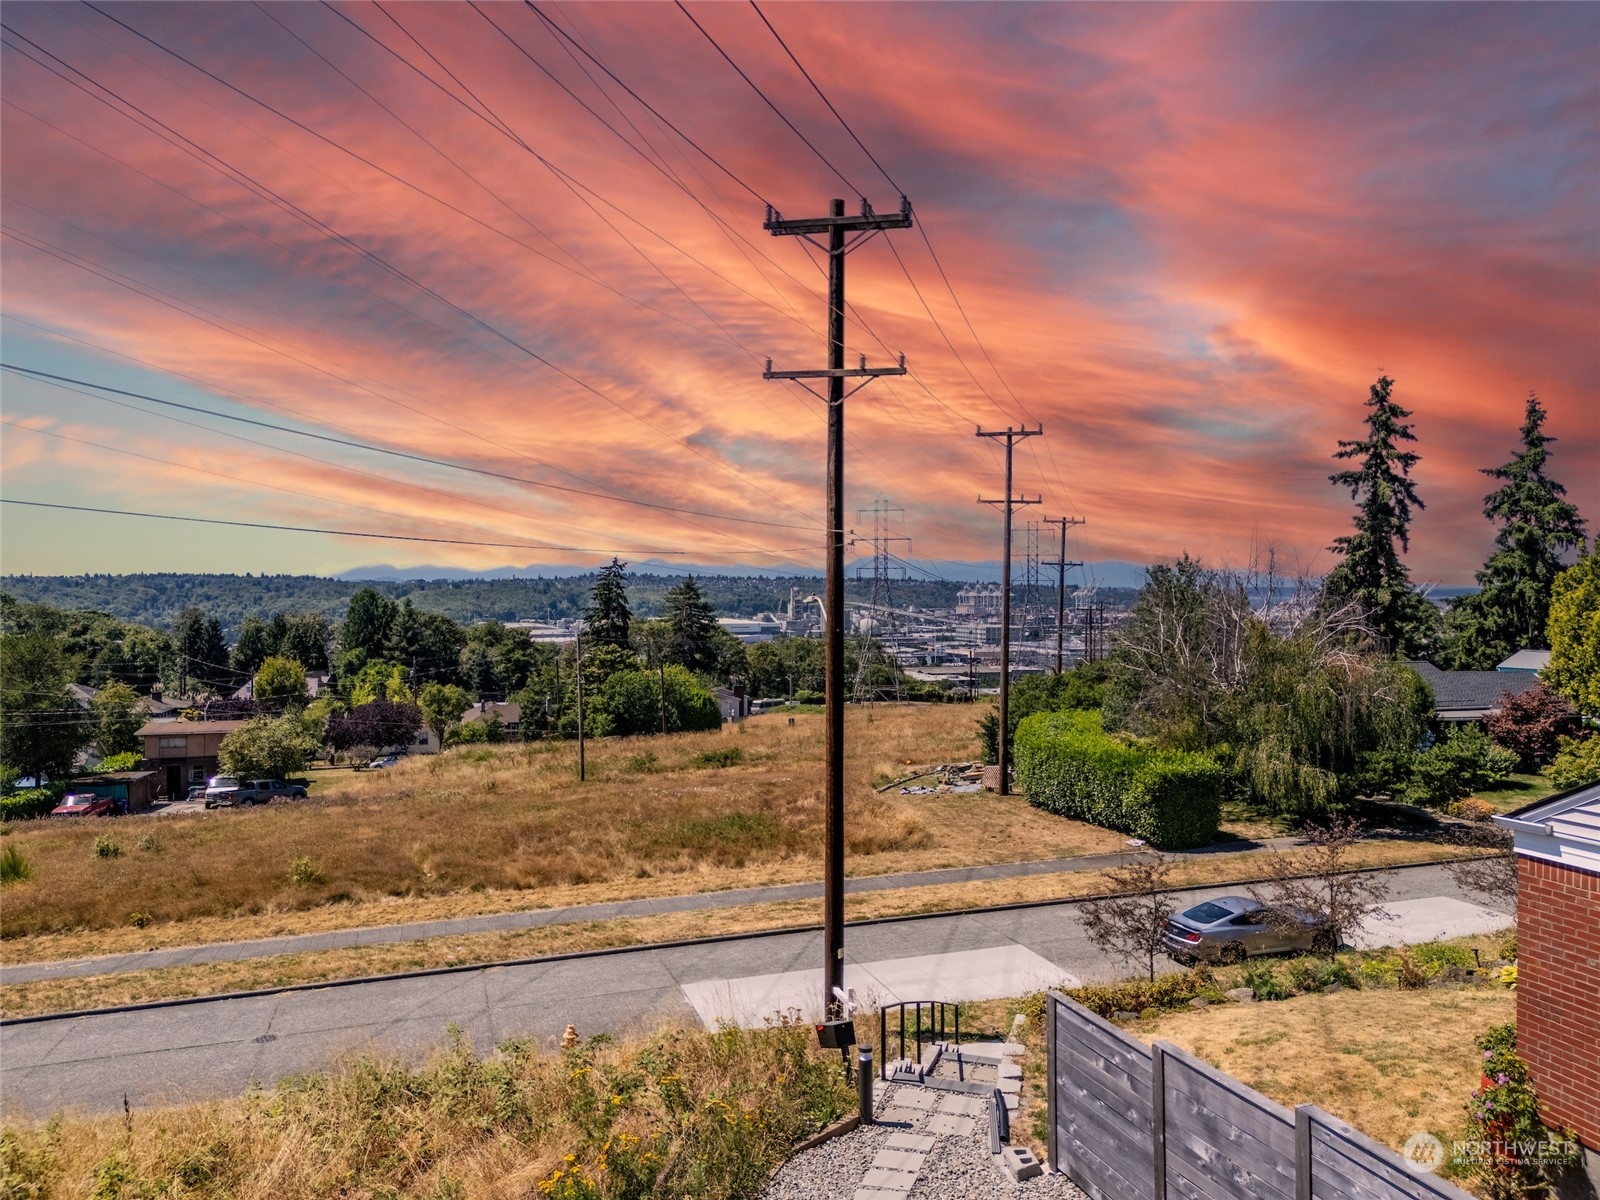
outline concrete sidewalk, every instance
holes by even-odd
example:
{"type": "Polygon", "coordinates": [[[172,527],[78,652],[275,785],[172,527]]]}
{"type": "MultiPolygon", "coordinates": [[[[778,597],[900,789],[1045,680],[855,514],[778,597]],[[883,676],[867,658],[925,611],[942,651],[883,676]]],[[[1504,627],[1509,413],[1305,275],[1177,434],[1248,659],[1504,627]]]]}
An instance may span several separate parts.
{"type": "MultiPolygon", "coordinates": [[[[482,933],[525,930],[553,925],[706,910],[822,897],[822,883],[803,883],[555,908],[517,911],[453,919],[327,931],[319,933],[161,949],[89,958],[0,966],[0,984],[14,984],[180,966],[197,965],[482,933]]],[[[1138,856],[1137,850],[1088,856],[903,873],[846,880],[846,892],[855,894],[1069,872],[1098,870],[1121,865],[1138,856]]],[[[1221,843],[1170,857],[1188,859],[1221,853],[1256,852],[1287,848],[1298,843],[1299,838],[1285,837],[1256,842],[1221,843]]]]}

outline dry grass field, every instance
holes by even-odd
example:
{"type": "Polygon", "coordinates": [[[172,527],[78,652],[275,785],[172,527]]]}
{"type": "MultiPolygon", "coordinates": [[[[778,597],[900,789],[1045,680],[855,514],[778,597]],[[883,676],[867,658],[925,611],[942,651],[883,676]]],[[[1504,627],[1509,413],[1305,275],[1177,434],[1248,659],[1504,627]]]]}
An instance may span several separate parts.
{"type": "Polygon", "coordinates": [[[1505,988],[1476,987],[1459,990],[1365,990],[1300,996],[1277,1002],[1222,1006],[1170,1014],[1133,1024],[1130,1031],[1147,1041],[1167,1039],[1286,1106],[1311,1102],[1396,1150],[1415,1132],[1429,1131],[1448,1144],[1464,1129],[1466,1100],[1478,1081],[1481,1058],[1472,1041],[1491,1027],[1515,1019],[1515,993],[1505,988]]]}
{"type": "MultiPolygon", "coordinates": [[[[712,733],[601,741],[588,747],[589,781],[578,784],[572,743],[469,747],[346,778],[307,803],[243,811],[74,823],[42,821],[8,829],[5,838],[31,865],[31,879],[7,886],[0,921],[8,962],[48,956],[53,935],[99,931],[94,950],[80,945],[76,953],[352,926],[452,915],[815,879],[821,835],[821,717],[762,716],[712,733]],[[117,844],[114,857],[96,854],[102,836],[117,844]]],[[[851,873],[866,874],[1097,852],[1122,846],[1121,835],[1040,813],[1020,799],[979,794],[911,797],[871,790],[906,768],[976,757],[975,710],[969,706],[880,706],[848,713],[847,822],[851,873]]]]}

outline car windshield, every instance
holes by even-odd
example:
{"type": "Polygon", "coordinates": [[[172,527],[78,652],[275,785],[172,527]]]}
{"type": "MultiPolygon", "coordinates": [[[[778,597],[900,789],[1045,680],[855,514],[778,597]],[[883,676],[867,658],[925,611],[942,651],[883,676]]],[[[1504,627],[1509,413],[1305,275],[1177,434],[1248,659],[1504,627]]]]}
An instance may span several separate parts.
{"type": "Polygon", "coordinates": [[[1205,902],[1185,912],[1183,916],[1193,922],[1203,925],[1208,925],[1235,915],[1233,911],[1213,902],[1205,902]]]}
{"type": "Polygon", "coordinates": [[[210,786],[215,787],[238,787],[240,780],[234,777],[215,777],[210,781],[210,786]]]}
{"type": "Polygon", "coordinates": [[[98,798],[91,794],[74,794],[68,795],[64,798],[64,805],[69,806],[85,806],[93,803],[98,798]]]}

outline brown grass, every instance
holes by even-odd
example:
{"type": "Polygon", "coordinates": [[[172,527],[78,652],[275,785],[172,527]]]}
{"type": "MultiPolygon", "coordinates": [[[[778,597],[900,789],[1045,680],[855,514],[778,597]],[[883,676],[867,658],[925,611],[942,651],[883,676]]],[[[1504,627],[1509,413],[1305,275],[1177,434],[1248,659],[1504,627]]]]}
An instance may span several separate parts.
{"type": "MultiPolygon", "coordinates": [[[[783,716],[761,717],[714,733],[608,740],[590,746],[588,783],[577,783],[574,746],[554,743],[467,748],[352,777],[306,804],[170,818],[91,823],[30,823],[7,834],[33,867],[32,880],[8,886],[0,925],[7,961],[71,954],[339,927],[816,878],[822,824],[820,716],[800,715],[791,729],[783,716]],[[701,752],[732,746],[745,752],[742,764],[721,769],[695,765],[701,752]],[[106,833],[121,844],[119,857],[96,859],[92,843],[106,833]],[[290,870],[298,858],[309,859],[317,878],[295,884],[290,870]],[[52,939],[68,932],[101,931],[101,939],[52,939]]],[[[975,795],[912,797],[873,793],[871,785],[917,766],[974,756],[974,710],[967,706],[882,706],[848,713],[847,822],[852,872],[865,874],[992,862],[1088,853],[1121,847],[1121,835],[1043,814],[1018,798],[975,795]]]]}
{"type": "Polygon", "coordinates": [[[1219,1006],[1139,1021],[1130,1030],[1147,1041],[1167,1039],[1286,1106],[1312,1102],[1392,1148],[1399,1149],[1412,1133],[1428,1130],[1448,1143],[1462,1132],[1465,1102],[1478,1081],[1481,1058],[1472,1041],[1491,1026],[1515,1019],[1515,993],[1500,987],[1473,987],[1460,990],[1366,990],[1301,996],[1280,1002],[1219,1006]]]}
{"type": "MultiPolygon", "coordinates": [[[[202,965],[165,968],[0,986],[0,1014],[9,1017],[265,988],[454,965],[470,964],[820,923],[821,900],[799,900],[694,912],[552,925],[530,930],[464,935],[202,965]]],[[[1106,890],[1106,871],[1061,873],[967,884],[931,886],[847,895],[845,916],[850,920],[945,911],[961,908],[1089,896],[1106,890]]],[[[1265,878],[1267,865],[1262,855],[1222,855],[1181,865],[1173,877],[1178,887],[1231,879],[1265,878]]],[[[1360,846],[1355,865],[1379,866],[1432,860],[1450,853],[1444,848],[1387,842],[1360,846]]]]}
{"type": "Polygon", "coordinates": [[[347,1200],[358,1197],[412,1197],[418,1200],[494,1200],[551,1195],[579,1200],[602,1192],[562,1181],[606,1180],[606,1194],[649,1195],[666,1200],[752,1200],[795,1144],[850,1109],[853,1100],[835,1056],[818,1051],[809,1027],[750,1031],[668,1031],[618,1042],[596,1040],[568,1052],[511,1042],[483,1061],[457,1043],[420,1068],[376,1059],[348,1059],[328,1073],[284,1081],[275,1090],[223,1101],[90,1118],[67,1113],[42,1124],[25,1121],[0,1130],[0,1171],[6,1196],[131,1200],[135,1197],[229,1196],[244,1200],[347,1200]]]}

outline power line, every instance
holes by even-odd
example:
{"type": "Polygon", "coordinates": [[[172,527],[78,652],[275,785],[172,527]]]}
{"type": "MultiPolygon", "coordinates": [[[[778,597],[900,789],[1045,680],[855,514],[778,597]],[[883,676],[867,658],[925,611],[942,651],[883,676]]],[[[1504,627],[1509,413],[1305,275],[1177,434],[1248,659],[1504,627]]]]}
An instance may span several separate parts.
{"type": "Polygon", "coordinates": [[[0,368],[47,381],[78,385],[220,419],[227,420],[333,444],[540,488],[661,511],[777,528],[815,531],[815,526],[778,522],[687,508],[579,489],[394,449],[277,424],[235,414],[229,414],[97,383],[37,370],[6,362],[0,362],[0,368]]]}
{"type": "Polygon", "coordinates": [[[428,537],[326,528],[318,528],[155,513],[25,500],[0,496],[0,503],[57,510],[268,530],[306,533],[358,538],[516,549],[611,553],[642,553],[638,551],[597,551],[587,548],[527,543],[428,537]]]}
{"type": "Polygon", "coordinates": [[[892,177],[856,134],[799,60],[754,0],[749,0],[752,8],[806,80],[862,151],[889,183],[896,193],[903,196],[905,192],[892,177]]]}
{"type": "Polygon", "coordinates": [[[674,0],[676,6],[738,75],[747,83],[773,112],[852,193],[860,198],[865,198],[865,193],[848,179],[799,129],[732,58],[715,39],[693,16],[680,0],[674,0]]]}

